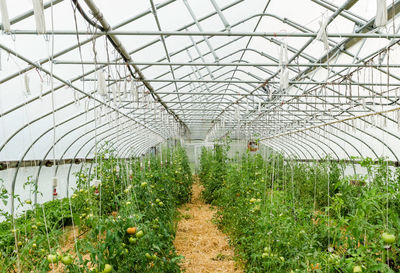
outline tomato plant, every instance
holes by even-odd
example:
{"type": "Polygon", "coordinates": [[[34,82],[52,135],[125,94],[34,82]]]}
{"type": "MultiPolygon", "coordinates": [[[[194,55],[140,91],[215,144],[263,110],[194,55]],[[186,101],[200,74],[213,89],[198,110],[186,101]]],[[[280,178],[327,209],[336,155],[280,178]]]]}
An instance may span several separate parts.
{"type": "Polygon", "coordinates": [[[205,187],[204,196],[205,200],[219,208],[216,219],[221,229],[229,235],[238,257],[245,265],[246,272],[354,272],[399,272],[400,268],[398,241],[395,235],[400,227],[399,193],[400,189],[400,171],[389,169],[382,158],[375,166],[373,160],[365,159],[362,163],[368,174],[363,176],[359,175],[346,176],[342,173],[346,165],[327,158],[318,162],[306,163],[286,158],[281,154],[270,152],[263,158],[260,153],[256,154],[247,153],[232,159],[227,157],[228,145],[220,145],[210,149],[203,148],[201,156],[200,179],[205,187]]]}

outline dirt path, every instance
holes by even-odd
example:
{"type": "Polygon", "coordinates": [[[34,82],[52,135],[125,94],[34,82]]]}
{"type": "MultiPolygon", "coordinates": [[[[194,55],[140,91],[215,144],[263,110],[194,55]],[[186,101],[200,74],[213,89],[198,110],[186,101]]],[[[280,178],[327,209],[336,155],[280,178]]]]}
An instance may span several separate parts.
{"type": "Polygon", "coordinates": [[[188,273],[240,273],[243,271],[236,267],[233,258],[234,253],[228,243],[227,236],[220,231],[212,222],[213,217],[215,212],[211,208],[211,207],[203,202],[200,197],[203,187],[197,183],[193,185],[193,194],[191,202],[178,209],[183,216],[179,223],[174,244],[178,254],[186,257],[181,268],[188,273]]]}

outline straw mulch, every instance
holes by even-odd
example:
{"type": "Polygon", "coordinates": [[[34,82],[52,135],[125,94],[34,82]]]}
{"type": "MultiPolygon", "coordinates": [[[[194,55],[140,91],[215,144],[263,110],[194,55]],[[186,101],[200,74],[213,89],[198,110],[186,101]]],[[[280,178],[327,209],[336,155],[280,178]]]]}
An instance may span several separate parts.
{"type": "MultiPolygon", "coordinates": [[[[73,257],[76,263],[77,259],[75,251],[75,237],[78,239],[84,237],[85,233],[80,233],[80,231],[78,227],[67,226],[66,228],[65,226],[64,234],[61,239],[60,243],[61,247],[61,252],[64,253],[69,252],[73,257]]],[[[50,265],[50,270],[47,272],[56,273],[62,273],[66,272],[65,270],[65,266],[60,262],[55,265],[54,264],[54,269],[52,269],[52,265],[50,265]]],[[[86,254],[81,257],[85,260],[91,259],[89,254],[86,254]]],[[[89,267],[91,266],[89,262],[89,267]]]]}
{"type": "Polygon", "coordinates": [[[193,184],[193,194],[191,202],[179,209],[183,219],[179,221],[174,245],[178,254],[185,257],[182,263],[181,267],[184,272],[191,273],[216,273],[220,272],[229,273],[239,273],[243,272],[235,263],[233,259],[234,252],[229,245],[227,236],[222,233],[212,221],[215,211],[212,210],[210,206],[204,203],[201,199],[202,186],[198,183],[193,184]]]}

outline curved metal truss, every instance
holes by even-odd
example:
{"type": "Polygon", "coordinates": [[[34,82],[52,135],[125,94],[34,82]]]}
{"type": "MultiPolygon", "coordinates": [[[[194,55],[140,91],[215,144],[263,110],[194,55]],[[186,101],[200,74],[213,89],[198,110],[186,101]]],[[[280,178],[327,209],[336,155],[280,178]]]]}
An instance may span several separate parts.
{"type": "MultiPolygon", "coordinates": [[[[48,30],[40,34],[33,27],[34,10],[27,10],[10,20],[11,30],[1,38],[0,48],[4,55],[0,80],[0,124],[3,132],[0,136],[0,162],[14,161],[17,168],[14,173],[13,184],[17,178],[19,168],[25,160],[38,160],[37,180],[46,160],[71,161],[69,172],[76,159],[88,160],[93,157],[99,147],[106,142],[114,147],[121,158],[141,155],[154,146],[174,138],[214,141],[226,136],[241,139],[260,139],[262,143],[301,159],[319,159],[329,155],[336,159],[350,159],[354,157],[369,156],[375,158],[383,156],[398,163],[400,150],[400,85],[398,51],[400,1],[389,1],[387,27],[375,28],[375,6],[365,0],[316,0],[284,1],[217,0],[197,1],[191,0],[143,1],[131,3],[125,1],[53,0],[44,4],[48,30]],[[98,93],[98,71],[106,76],[107,92],[105,96],[98,93]],[[327,23],[326,43],[318,41],[319,21],[327,23]],[[288,86],[282,87],[282,72],[286,68],[288,75],[288,86]],[[282,48],[287,51],[288,61],[282,65],[282,48]],[[124,15],[128,18],[116,24],[124,15]],[[32,45],[25,44],[31,39],[32,45]]],[[[16,4],[8,3],[12,10],[18,10],[16,4]]]]}

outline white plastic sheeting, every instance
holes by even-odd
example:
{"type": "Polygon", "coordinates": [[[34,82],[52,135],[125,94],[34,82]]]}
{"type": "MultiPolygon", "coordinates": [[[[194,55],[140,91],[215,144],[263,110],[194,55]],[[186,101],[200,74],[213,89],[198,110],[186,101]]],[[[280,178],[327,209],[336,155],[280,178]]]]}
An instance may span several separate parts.
{"type": "MultiPolygon", "coordinates": [[[[398,111],[362,117],[367,114],[399,108],[399,67],[385,67],[400,63],[399,47],[395,43],[397,39],[387,39],[384,34],[392,34],[399,25],[399,19],[392,20],[393,12],[387,13],[387,28],[374,29],[377,14],[385,16],[385,12],[392,4],[392,0],[377,5],[374,1],[275,0],[267,1],[235,0],[200,1],[188,0],[192,14],[182,0],[154,0],[162,31],[197,32],[201,29],[208,32],[252,33],[256,32],[287,33],[288,37],[214,36],[200,36],[138,35],[116,35],[135,63],[164,63],[165,65],[137,65],[164,104],[154,98],[140,80],[136,81],[119,54],[109,40],[83,18],[69,0],[50,4],[32,0],[7,1],[11,34],[0,36],[2,67],[0,74],[0,161],[12,160],[53,159],[53,133],[56,137],[55,154],[56,159],[93,157],[96,144],[110,143],[119,151],[119,156],[138,156],[150,147],[173,137],[211,141],[223,135],[242,138],[260,138],[267,145],[291,155],[303,158],[319,158],[329,154],[339,158],[348,158],[352,156],[385,156],[396,162],[400,153],[398,111]],[[360,39],[329,37],[329,33],[366,33],[378,33],[382,38],[360,39]],[[54,31],[79,31],[91,33],[87,35],[51,35],[50,24],[53,15],[54,31]],[[175,113],[188,128],[184,136],[183,131],[166,107],[175,113]],[[45,35],[21,35],[15,30],[48,31],[45,35]],[[53,67],[54,77],[54,110],[52,106],[50,72],[53,67]],[[291,37],[289,33],[314,33],[314,37],[291,37]],[[340,64],[361,64],[360,67],[334,67],[340,64]],[[284,61],[278,61],[282,45],[285,49],[282,55],[284,61]],[[321,62],[330,66],[306,66],[321,62]],[[376,85],[354,85],[358,82],[380,84],[376,85]],[[362,67],[367,62],[381,67],[362,67]],[[222,11],[223,18],[216,11],[215,4],[222,11]],[[351,1],[354,5],[347,8],[342,7],[351,1]],[[54,56],[50,55],[54,38],[54,56]],[[167,53],[172,65],[166,65],[167,53]],[[344,121],[322,126],[332,121],[344,121]],[[343,119],[359,117],[353,121],[343,119]],[[54,133],[53,118],[57,126],[54,133]],[[215,64],[216,55],[220,65],[215,64]]],[[[99,0],[95,2],[105,19],[115,31],[146,32],[159,31],[148,1],[99,0]]],[[[78,1],[87,15],[96,21],[84,1],[78,1]]]]}

